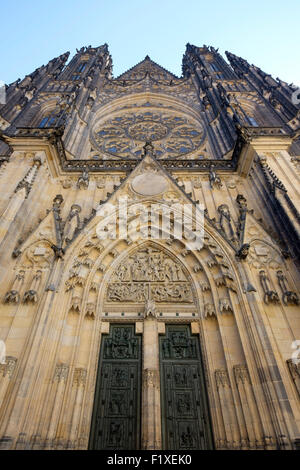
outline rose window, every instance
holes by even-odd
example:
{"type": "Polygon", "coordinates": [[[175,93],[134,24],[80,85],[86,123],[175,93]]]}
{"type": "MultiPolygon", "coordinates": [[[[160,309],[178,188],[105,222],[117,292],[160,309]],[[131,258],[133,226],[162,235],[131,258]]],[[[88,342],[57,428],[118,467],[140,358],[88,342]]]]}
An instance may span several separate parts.
{"type": "Polygon", "coordinates": [[[95,147],[107,158],[138,158],[141,156],[143,147],[146,141],[153,141],[155,147],[156,155],[161,158],[175,158],[179,156],[187,156],[199,150],[203,143],[204,139],[204,132],[202,126],[196,119],[189,117],[177,115],[165,112],[158,112],[149,110],[133,113],[129,113],[107,119],[98,124],[93,131],[92,140],[95,147]]]}

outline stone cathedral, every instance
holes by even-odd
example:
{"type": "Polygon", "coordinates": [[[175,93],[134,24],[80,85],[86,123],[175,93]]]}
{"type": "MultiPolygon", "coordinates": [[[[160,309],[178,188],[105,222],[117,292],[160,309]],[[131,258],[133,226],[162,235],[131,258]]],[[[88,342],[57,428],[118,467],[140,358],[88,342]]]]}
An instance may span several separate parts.
{"type": "Polygon", "coordinates": [[[300,220],[299,209],[300,153],[300,106],[296,88],[229,52],[226,61],[214,47],[187,45],[182,64],[182,77],[178,77],[147,57],[115,79],[112,74],[112,61],[107,44],[97,47],[82,47],[70,61],[68,52],[6,87],[6,102],[0,105],[0,267],[0,338],[3,351],[0,368],[0,449],[94,449],[101,450],[168,449],[186,452],[197,449],[298,449],[300,441],[300,272],[300,220]],[[173,205],[203,206],[203,245],[192,250],[188,229],[181,238],[173,235],[182,222],[173,205]],[[155,222],[138,216],[141,203],[145,208],[155,205],[155,222]],[[127,213],[115,223],[119,200],[127,200],[127,213]],[[162,228],[163,214],[170,214],[169,227],[162,228]],[[106,237],[99,237],[98,226],[105,222],[106,237]],[[154,223],[160,237],[149,236],[154,223]]]}

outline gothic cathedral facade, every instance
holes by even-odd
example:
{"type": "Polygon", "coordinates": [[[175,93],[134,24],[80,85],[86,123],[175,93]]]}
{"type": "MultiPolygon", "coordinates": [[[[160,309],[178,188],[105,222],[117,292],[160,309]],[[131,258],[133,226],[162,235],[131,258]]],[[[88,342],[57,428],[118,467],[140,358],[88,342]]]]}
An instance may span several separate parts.
{"type": "Polygon", "coordinates": [[[299,188],[300,174],[300,109],[296,87],[274,78],[235,54],[227,53],[227,62],[214,47],[187,45],[179,78],[148,58],[115,79],[112,75],[112,62],[107,45],[81,48],[69,62],[66,53],[6,87],[6,103],[0,106],[0,178],[1,184],[0,219],[0,338],[2,351],[0,370],[0,449],[169,449],[183,451],[198,449],[298,449],[300,440],[300,295],[300,242],[299,188]],[[191,244],[196,215],[190,212],[190,226],[177,236],[184,221],[176,208],[185,206],[202,212],[202,246],[191,244]],[[155,205],[154,221],[140,212],[155,205]],[[115,221],[125,200],[127,211],[115,221]],[[162,224],[167,213],[169,223],[162,224]]]}

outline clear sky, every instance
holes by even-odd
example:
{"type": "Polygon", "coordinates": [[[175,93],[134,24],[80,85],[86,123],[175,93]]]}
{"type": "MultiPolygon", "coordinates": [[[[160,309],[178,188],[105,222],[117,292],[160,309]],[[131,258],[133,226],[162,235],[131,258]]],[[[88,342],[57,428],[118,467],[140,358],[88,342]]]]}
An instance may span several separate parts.
{"type": "Polygon", "coordinates": [[[238,0],[79,0],[23,0],[7,1],[1,0],[0,5],[1,30],[0,53],[0,80],[9,83],[27,74],[48,61],[66,51],[75,52],[76,48],[91,45],[95,47],[107,42],[112,55],[114,76],[117,76],[140,61],[148,54],[155,61],[177,75],[181,75],[181,63],[186,43],[190,43],[198,46],[212,45],[222,53],[227,50],[241,56],[274,76],[300,86],[300,0],[254,0],[250,1],[238,0]]]}

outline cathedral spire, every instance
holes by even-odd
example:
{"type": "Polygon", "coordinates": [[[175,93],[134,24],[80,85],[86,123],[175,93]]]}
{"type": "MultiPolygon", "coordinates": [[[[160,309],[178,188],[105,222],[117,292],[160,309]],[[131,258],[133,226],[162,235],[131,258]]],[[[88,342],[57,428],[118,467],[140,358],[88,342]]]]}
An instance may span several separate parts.
{"type": "Polygon", "coordinates": [[[258,67],[254,65],[249,64],[246,60],[227,51],[226,50],[226,55],[232,67],[239,78],[247,80],[258,92],[260,92],[265,100],[270,103],[284,121],[292,121],[297,113],[297,108],[293,102],[292,97],[295,90],[295,87],[284,82],[277,78],[276,80],[269,74],[265,72],[258,67]]]}

